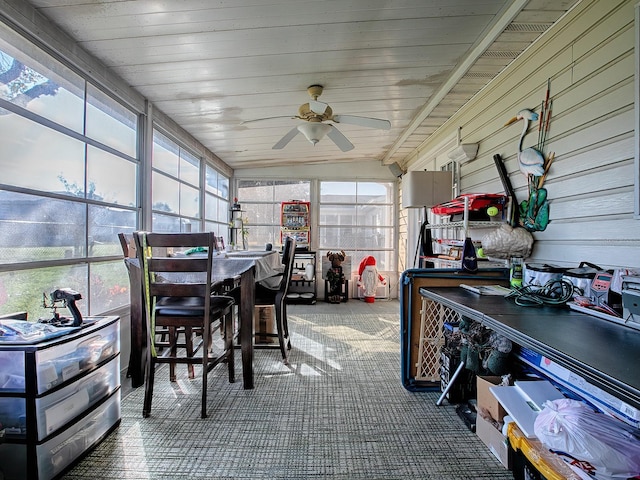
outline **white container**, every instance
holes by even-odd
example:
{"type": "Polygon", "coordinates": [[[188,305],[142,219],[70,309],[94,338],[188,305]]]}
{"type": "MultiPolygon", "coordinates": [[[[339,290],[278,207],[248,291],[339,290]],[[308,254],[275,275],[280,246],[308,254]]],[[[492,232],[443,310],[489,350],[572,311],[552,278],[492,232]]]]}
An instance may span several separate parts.
{"type": "Polygon", "coordinates": [[[544,264],[530,264],[525,264],[523,283],[524,286],[543,286],[549,282],[558,281],[562,280],[563,274],[568,269],[552,265],[544,264]]]}
{"type": "Polygon", "coordinates": [[[314,274],[314,267],[312,263],[307,263],[305,267],[305,271],[304,276],[305,280],[309,281],[313,280],[314,274]]]}
{"type": "Polygon", "coordinates": [[[571,283],[574,287],[574,296],[590,296],[590,287],[593,279],[598,272],[602,270],[593,266],[585,266],[585,262],[582,262],[579,267],[567,270],[563,275],[562,279],[571,283]]]}

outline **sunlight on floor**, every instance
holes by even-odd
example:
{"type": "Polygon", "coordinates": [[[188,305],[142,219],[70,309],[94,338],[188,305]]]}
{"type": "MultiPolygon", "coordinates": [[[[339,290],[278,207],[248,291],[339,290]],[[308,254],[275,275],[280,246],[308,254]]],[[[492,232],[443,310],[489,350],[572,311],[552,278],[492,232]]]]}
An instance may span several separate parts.
{"type": "Polygon", "coordinates": [[[304,354],[308,355],[324,363],[333,370],[342,370],[341,365],[330,357],[335,357],[336,350],[323,344],[310,339],[299,334],[294,334],[292,343],[294,343],[296,349],[300,351],[304,354]]]}
{"type": "Polygon", "coordinates": [[[122,444],[123,448],[121,449],[124,467],[122,479],[131,479],[142,480],[151,479],[147,467],[145,455],[140,455],[140,452],[144,452],[145,448],[145,444],[143,436],[141,432],[139,422],[136,422],[132,427],[128,429],[122,437],[123,439],[122,444]]]}
{"type": "Polygon", "coordinates": [[[397,352],[399,347],[397,340],[386,340],[384,337],[393,333],[391,327],[380,332],[376,335],[370,335],[352,328],[343,326],[332,326],[330,327],[316,327],[316,330],[330,337],[343,342],[362,353],[375,352],[397,352]]]}

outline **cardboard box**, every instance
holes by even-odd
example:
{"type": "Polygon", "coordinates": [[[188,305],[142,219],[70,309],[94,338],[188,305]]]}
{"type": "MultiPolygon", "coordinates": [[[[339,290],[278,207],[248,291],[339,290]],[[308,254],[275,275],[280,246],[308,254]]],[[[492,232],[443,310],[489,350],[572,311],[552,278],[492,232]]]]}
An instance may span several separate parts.
{"type": "Polygon", "coordinates": [[[501,384],[502,377],[498,376],[476,376],[477,400],[477,406],[478,412],[487,411],[493,419],[501,423],[507,414],[504,408],[500,404],[493,394],[489,389],[490,387],[501,384]]]}
{"type": "Polygon", "coordinates": [[[263,306],[254,306],[254,321],[255,343],[274,343],[275,339],[263,334],[269,334],[276,333],[275,326],[275,305],[267,305],[263,306]]]}
{"type": "Polygon", "coordinates": [[[506,469],[511,469],[509,461],[509,449],[507,437],[502,434],[492,423],[478,414],[476,418],[476,434],[483,442],[506,469]]]}

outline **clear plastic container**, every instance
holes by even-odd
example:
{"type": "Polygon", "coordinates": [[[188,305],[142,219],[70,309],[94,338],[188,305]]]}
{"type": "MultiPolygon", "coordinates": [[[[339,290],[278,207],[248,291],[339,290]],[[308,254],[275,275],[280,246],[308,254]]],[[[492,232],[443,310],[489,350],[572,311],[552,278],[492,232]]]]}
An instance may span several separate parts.
{"type": "Polygon", "coordinates": [[[41,350],[36,353],[37,375],[38,379],[37,392],[41,394],[65,381],[75,377],[90,369],[96,364],[111,356],[120,350],[120,342],[118,321],[92,334],[80,337],[73,341],[41,350]]]}
{"type": "Polygon", "coordinates": [[[80,380],[44,397],[36,399],[36,414],[38,434],[37,438],[40,440],[51,434],[93,405],[113,392],[120,385],[119,378],[120,357],[116,356],[106,365],[80,380]]]}
{"type": "Polygon", "coordinates": [[[88,449],[95,445],[116,423],[120,418],[120,392],[119,390],[102,405],[88,416],[59,435],[36,447],[36,452],[38,463],[39,480],[50,479],[57,475],[74,461],[88,449]]]}
{"type": "Polygon", "coordinates": [[[0,351],[0,391],[5,392],[25,392],[25,351],[7,351],[0,351]]]}

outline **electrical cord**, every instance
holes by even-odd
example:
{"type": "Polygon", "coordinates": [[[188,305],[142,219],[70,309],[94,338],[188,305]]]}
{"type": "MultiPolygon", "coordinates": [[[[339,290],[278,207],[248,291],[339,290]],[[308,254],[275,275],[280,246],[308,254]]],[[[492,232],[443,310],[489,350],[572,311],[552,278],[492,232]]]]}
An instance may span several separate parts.
{"type": "Polygon", "coordinates": [[[522,306],[539,306],[548,305],[553,306],[562,305],[572,299],[576,290],[573,284],[565,280],[552,280],[541,286],[532,285],[516,288],[512,288],[512,292],[507,295],[506,298],[512,298],[517,305],[522,306]]]}

